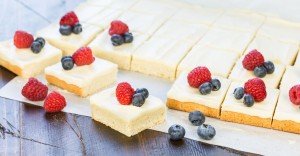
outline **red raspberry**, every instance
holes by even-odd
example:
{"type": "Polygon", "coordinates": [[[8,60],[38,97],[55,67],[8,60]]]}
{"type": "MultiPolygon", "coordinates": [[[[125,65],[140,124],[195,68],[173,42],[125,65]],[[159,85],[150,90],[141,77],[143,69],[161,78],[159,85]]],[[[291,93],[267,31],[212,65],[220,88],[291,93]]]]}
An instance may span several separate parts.
{"type": "Polygon", "coordinates": [[[266,87],[264,81],[258,78],[254,78],[249,80],[244,84],[244,89],[246,94],[249,94],[253,96],[255,101],[258,102],[260,102],[264,100],[267,96],[266,87]]]}
{"type": "Polygon", "coordinates": [[[28,82],[23,87],[21,92],[23,96],[32,101],[41,101],[45,99],[47,95],[48,91],[48,87],[40,82],[36,79],[34,78],[30,78],[28,82]]]}
{"type": "Polygon", "coordinates": [[[296,105],[300,105],[300,85],[296,85],[292,87],[289,91],[289,97],[291,102],[296,105]]]}
{"type": "Polygon", "coordinates": [[[14,45],[18,48],[29,48],[34,41],[34,39],[32,35],[24,31],[19,30],[15,32],[14,37],[14,45]]]}
{"type": "Polygon", "coordinates": [[[46,98],[44,102],[44,108],[46,112],[58,112],[62,110],[66,105],[66,101],[64,97],[65,96],[63,96],[57,92],[55,91],[54,91],[50,93],[46,98]]]}
{"type": "Polygon", "coordinates": [[[92,53],[92,50],[88,47],[82,47],[78,49],[72,56],[73,59],[75,64],[78,66],[89,65],[93,63],[95,59],[95,58],[92,53]]]}
{"type": "Polygon", "coordinates": [[[116,89],[116,94],[117,100],[118,100],[120,104],[124,105],[128,105],[131,104],[133,96],[135,92],[134,90],[129,83],[125,82],[121,82],[123,83],[119,83],[116,89]]]}
{"type": "Polygon", "coordinates": [[[187,77],[189,85],[192,87],[197,88],[199,88],[199,86],[206,82],[207,82],[211,81],[212,77],[211,79],[211,74],[208,68],[206,67],[200,66],[195,68],[188,74],[188,76],[187,77]]]}
{"type": "Polygon", "coordinates": [[[72,27],[74,26],[74,24],[79,22],[77,15],[76,16],[75,12],[72,11],[67,13],[61,18],[60,23],[60,25],[68,25],[72,27]]]}
{"type": "Polygon", "coordinates": [[[244,58],[242,62],[244,68],[248,70],[254,70],[256,66],[257,67],[262,66],[264,63],[264,57],[260,52],[255,49],[251,51],[244,57],[244,58]]]}
{"type": "Polygon", "coordinates": [[[109,30],[109,34],[111,35],[116,34],[121,35],[127,32],[129,32],[129,30],[128,25],[123,22],[119,20],[115,20],[111,22],[111,26],[109,30]]]}

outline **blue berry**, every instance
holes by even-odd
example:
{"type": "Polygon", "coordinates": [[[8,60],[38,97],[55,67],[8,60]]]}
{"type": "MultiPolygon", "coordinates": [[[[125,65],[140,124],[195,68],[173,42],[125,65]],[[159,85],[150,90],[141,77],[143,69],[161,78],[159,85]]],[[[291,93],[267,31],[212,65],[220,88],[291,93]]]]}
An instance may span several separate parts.
{"type": "Polygon", "coordinates": [[[71,26],[67,25],[61,25],[59,29],[59,32],[63,35],[67,36],[71,34],[72,33],[72,29],[71,26]]]}
{"type": "Polygon", "coordinates": [[[37,54],[38,53],[42,50],[42,44],[41,46],[40,42],[34,41],[31,45],[31,50],[32,52],[37,54]]]}
{"type": "Polygon", "coordinates": [[[275,67],[273,63],[274,62],[268,61],[263,63],[265,64],[263,65],[266,69],[267,70],[267,74],[271,74],[275,71],[275,67]]]}
{"type": "Polygon", "coordinates": [[[45,46],[45,39],[41,37],[39,37],[34,40],[38,42],[41,44],[42,48],[45,46]]]}
{"type": "Polygon", "coordinates": [[[124,42],[123,37],[122,36],[117,34],[113,34],[111,37],[112,44],[115,46],[119,46],[123,44],[124,42]]]}
{"type": "Polygon", "coordinates": [[[263,66],[259,66],[261,67],[256,67],[254,70],[254,75],[257,77],[262,78],[266,76],[267,72],[267,69],[263,66]]]}
{"type": "Polygon", "coordinates": [[[203,113],[199,111],[194,111],[190,113],[189,114],[189,120],[193,125],[198,126],[202,125],[205,121],[205,117],[203,113]]]}
{"type": "Polygon", "coordinates": [[[135,92],[136,93],[140,93],[146,98],[144,99],[148,98],[149,94],[148,90],[145,88],[137,88],[135,92]]]}
{"type": "Polygon", "coordinates": [[[145,102],[145,98],[143,94],[141,93],[137,93],[133,95],[132,103],[134,106],[141,107],[145,102]]]}
{"type": "Polygon", "coordinates": [[[254,97],[252,95],[248,94],[247,93],[244,97],[244,102],[243,100],[244,105],[246,105],[248,107],[252,107],[254,104],[254,97]]]}
{"type": "Polygon", "coordinates": [[[132,34],[133,33],[127,32],[123,34],[124,42],[125,43],[131,43],[133,40],[134,39],[132,34]]]}
{"type": "Polygon", "coordinates": [[[235,88],[234,93],[233,93],[235,98],[238,99],[242,99],[245,93],[244,88],[242,87],[237,87],[239,88],[235,88]]]}
{"type": "Polygon", "coordinates": [[[66,56],[61,59],[62,66],[64,70],[71,70],[74,66],[74,61],[72,57],[70,56],[66,56]]]}
{"type": "Polygon", "coordinates": [[[170,139],[175,141],[183,139],[185,135],[185,130],[182,126],[175,124],[177,125],[172,125],[168,130],[169,136],[170,134],[170,139]]]}
{"type": "Polygon", "coordinates": [[[80,34],[82,31],[82,25],[79,23],[75,23],[73,27],[72,32],[75,34],[80,34]]]}
{"type": "Polygon", "coordinates": [[[209,82],[212,84],[212,91],[218,91],[221,87],[221,82],[217,79],[213,79],[209,82]]]}
{"type": "Polygon", "coordinates": [[[212,90],[213,87],[211,83],[207,82],[203,83],[201,86],[200,84],[199,90],[200,94],[205,95],[210,94],[212,90]]]}
{"type": "Polygon", "coordinates": [[[198,127],[197,132],[198,136],[205,140],[210,140],[216,135],[216,131],[214,127],[210,125],[206,124],[202,124],[202,125],[198,127]]]}

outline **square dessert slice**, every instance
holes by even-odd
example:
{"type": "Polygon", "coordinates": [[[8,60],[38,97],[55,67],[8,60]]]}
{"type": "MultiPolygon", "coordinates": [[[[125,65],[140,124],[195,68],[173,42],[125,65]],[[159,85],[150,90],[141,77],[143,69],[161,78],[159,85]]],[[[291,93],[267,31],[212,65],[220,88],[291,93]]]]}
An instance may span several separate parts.
{"type": "Polygon", "coordinates": [[[256,37],[249,46],[247,50],[245,51],[250,51],[254,49],[256,49],[264,55],[265,59],[272,61],[275,63],[285,65],[292,65],[295,59],[299,49],[298,45],[282,42],[275,39],[265,37],[261,36],[256,36],[256,37]]]}
{"type": "Polygon", "coordinates": [[[177,79],[167,94],[167,107],[171,109],[181,110],[182,111],[191,112],[195,110],[198,110],[202,112],[207,116],[213,117],[215,118],[219,118],[221,105],[225,97],[228,88],[231,82],[230,80],[220,77],[214,77],[212,78],[217,78],[221,83],[221,88],[217,91],[212,91],[210,94],[206,95],[201,95],[198,88],[194,88],[190,86],[187,79],[188,73],[189,72],[182,72],[182,73],[177,79]]]}
{"type": "Polygon", "coordinates": [[[291,100],[290,99],[289,92],[292,87],[300,84],[299,80],[300,78],[300,69],[293,67],[288,66],[284,75],[280,86],[280,90],[281,90],[279,98],[275,112],[273,119],[272,128],[274,129],[295,133],[300,133],[300,118],[299,114],[300,112],[299,105],[293,104],[291,100]]]}
{"type": "Polygon", "coordinates": [[[71,55],[78,49],[83,46],[85,46],[89,43],[95,38],[97,34],[99,34],[102,30],[100,27],[84,23],[80,23],[82,24],[82,32],[79,34],[75,34],[73,33],[67,36],[63,35],[59,32],[59,23],[55,22],[49,26],[37,32],[37,35],[45,38],[49,43],[58,48],[64,51],[64,55],[71,55]]]}
{"type": "Polygon", "coordinates": [[[170,39],[153,37],[136,49],[132,56],[131,69],[133,71],[141,72],[142,73],[160,77],[165,78],[174,81],[177,67],[180,62],[189,51],[193,45],[188,42],[180,40],[173,40],[170,43],[170,39]]]}
{"type": "Polygon", "coordinates": [[[157,37],[168,38],[172,40],[177,40],[179,37],[180,35],[180,39],[191,42],[192,44],[196,44],[203,36],[208,30],[209,28],[208,26],[200,24],[189,23],[185,23],[175,20],[169,20],[153,34],[153,37],[157,37]]]}
{"type": "Polygon", "coordinates": [[[213,28],[205,34],[198,44],[199,45],[211,47],[215,48],[229,51],[237,53],[240,55],[242,55],[251,41],[254,36],[254,34],[253,33],[240,31],[225,29],[215,28],[213,28]]]}
{"type": "Polygon", "coordinates": [[[92,113],[92,118],[97,121],[102,123],[123,134],[129,137],[139,133],[144,130],[164,122],[166,114],[166,109],[164,103],[159,99],[155,97],[150,95],[146,100],[144,104],[140,107],[132,105],[124,105],[120,104],[116,97],[116,87],[114,87],[109,89],[105,90],[90,97],[90,102],[92,113]]]}
{"type": "Polygon", "coordinates": [[[101,7],[116,9],[121,10],[125,10],[129,9],[132,5],[136,3],[137,0],[87,0],[87,3],[91,5],[98,6],[103,6],[101,7]]]}
{"type": "Polygon", "coordinates": [[[50,66],[45,69],[46,79],[49,83],[76,94],[80,96],[85,97],[92,94],[97,92],[102,89],[110,85],[116,81],[117,74],[118,68],[117,70],[117,65],[108,61],[96,58],[95,58],[94,62],[89,65],[75,66],[70,70],[66,70],[62,67],[62,63],[58,63],[54,65],[50,66]]]}
{"type": "Polygon", "coordinates": [[[279,90],[277,89],[270,88],[266,88],[267,96],[262,102],[255,102],[253,106],[251,107],[247,107],[243,102],[243,98],[239,100],[235,98],[234,93],[235,89],[239,87],[243,87],[245,85],[242,83],[236,82],[232,82],[230,86],[225,99],[222,105],[221,117],[220,118],[221,120],[233,122],[255,126],[269,128],[271,128],[271,125],[272,119],[275,109],[279,94],[279,90]]]}
{"type": "Polygon", "coordinates": [[[134,32],[132,33],[134,37],[133,41],[130,43],[125,43],[119,46],[115,46],[112,44],[111,37],[108,32],[108,30],[107,30],[97,36],[89,45],[90,48],[92,48],[93,52],[96,56],[110,61],[114,63],[118,64],[119,68],[129,70],[131,62],[132,54],[136,48],[147,40],[148,36],[140,33],[134,32]]]}
{"type": "Polygon", "coordinates": [[[74,11],[79,19],[80,19],[81,22],[85,22],[90,19],[95,17],[94,16],[98,13],[101,12],[106,8],[103,7],[91,5],[88,3],[81,3],[79,6],[74,9],[74,11]]]}
{"type": "Polygon", "coordinates": [[[44,46],[39,53],[33,53],[31,49],[29,48],[25,48],[21,49],[17,48],[16,47],[13,40],[9,40],[0,43],[0,65],[1,65],[9,70],[22,77],[27,78],[32,77],[43,72],[46,67],[54,64],[60,61],[60,60],[62,56],[62,51],[52,46],[47,42],[46,41],[44,46]]]}
{"type": "Polygon", "coordinates": [[[180,63],[177,69],[176,76],[177,78],[184,71],[189,71],[193,69],[198,66],[205,66],[209,68],[212,74],[212,75],[219,76],[226,78],[229,76],[230,72],[239,56],[238,54],[222,50],[206,47],[199,46],[195,46],[180,63]]]}
{"type": "Polygon", "coordinates": [[[108,28],[111,22],[112,21],[116,19],[121,15],[122,11],[114,9],[109,8],[105,8],[105,9],[98,13],[88,20],[87,19],[86,23],[95,25],[100,27],[104,29],[108,28]]]}

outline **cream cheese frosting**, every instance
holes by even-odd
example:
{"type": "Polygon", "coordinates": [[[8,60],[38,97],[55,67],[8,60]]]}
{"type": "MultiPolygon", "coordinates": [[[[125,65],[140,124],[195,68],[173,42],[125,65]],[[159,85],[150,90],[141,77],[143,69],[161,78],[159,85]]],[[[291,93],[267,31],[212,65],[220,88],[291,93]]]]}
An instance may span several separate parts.
{"type": "Polygon", "coordinates": [[[98,13],[101,12],[105,9],[104,7],[91,5],[88,3],[81,3],[79,6],[74,9],[74,11],[76,14],[80,22],[85,22],[90,19],[95,17],[94,16],[98,13]]]}
{"type": "Polygon", "coordinates": [[[100,27],[104,29],[108,28],[109,27],[111,22],[116,19],[121,15],[122,11],[108,8],[105,8],[105,9],[93,16],[93,18],[91,18],[85,22],[91,24],[92,24],[100,27]]]}
{"type": "Polygon", "coordinates": [[[198,88],[194,88],[190,87],[187,81],[187,78],[188,72],[183,72],[177,79],[174,83],[170,90],[168,91],[167,96],[169,99],[173,99],[182,102],[191,102],[196,103],[207,106],[208,107],[216,109],[220,109],[221,104],[223,101],[225,97],[228,88],[231,82],[230,80],[220,77],[211,76],[213,77],[211,78],[217,78],[219,79],[221,83],[221,87],[219,91],[212,91],[211,94],[205,95],[201,95],[199,92],[198,88]]]}
{"type": "Polygon", "coordinates": [[[289,91],[294,85],[299,84],[300,84],[300,68],[292,67],[293,66],[288,66],[287,65],[286,70],[282,78],[280,85],[280,90],[285,90],[289,91]]]}
{"type": "Polygon", "coordinates": [[[256,116],[262,118],[268,118],[272,119],[273,115],[275,109],[279,94],[279,90],[277,89],[269,88],[265,89],[267,90],[267,96],[265,100],[258,103],[256,101],[252,107],[248,107],[243,104],[243,99],[239,100],[235,99],[234,94],[233,95],[235,88],[244,86],[244,84],[237,82],[232,82],[229,88],[225,99],[222,105],[222,111],[227,111],[240,113],[245,114],[252,116],[256,116]]]}

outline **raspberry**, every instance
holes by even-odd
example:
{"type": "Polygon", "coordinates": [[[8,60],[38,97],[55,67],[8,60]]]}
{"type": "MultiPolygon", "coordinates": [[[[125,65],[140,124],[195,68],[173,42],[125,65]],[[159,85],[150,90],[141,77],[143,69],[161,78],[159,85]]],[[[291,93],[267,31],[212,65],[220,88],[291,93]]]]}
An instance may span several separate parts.
{"type": "Polygon", "coordinates": [[[75,64],[78,66],[89,65],[93,63],[95,59],[95,58],[92,53],[92,50],[88,47],[82,47],[78,49],[72,56],[73,59],[75,64]]]}
{"type": "Polygon", "coordinates": [[[28,82],[23,87],[21,92],[23,96],[32,101],[41,101],[45,99],[47,95],[48,91],[48,87],[40,82],[36,79],[34,78],[30,78],[28,82]]]}
{"type": "Polygon", "coordinates": [[[264,81],[258,78],[254,78],[249,80],[244,84],[244,89],[246,94],[249,94],[253,96],[255,101],[258,102],[259,102],[263,101],[266,97],[267,96],[266,87],[264,81]]]}
{"type": "Polygon", "coordinates": [[[258,51],[255,49],[251,51],[244,57],[244,58],[242,62],[244,68],[248,70],[254,70],[256,66],[257,67],[262,66],[264,63],[264,58],[262,54],[258,51]]]}
{"type": "Polygon", "coordinates": [[[61,18],[60,23],[60,25],[68,25],[72,27],[74,26],[74,24],[79,22],[77,15],[76,16],[75,12],[72,11],[67,13],[61,18]]]}
{"type": "Polygon", "coordinates": [[[211,74],[207,67],[200,66],[195,68],[188,74],[188,76],[187,77],[189,85],[192,87],[197,88],[199,88],[199,86],[206,82],[207,82],[211,81],[212,77],[211,79],[211,74]]]}
{"type": "Polygon", "coordinates": [[[62,110],[66,105],[66,101],[64,97],[62,95],[55,91],[54,91],[50,93],[46,98],[44,102],[44,108],[46,112],[58,112],[62,110]]]}
{"type": "Polygon", "coordinates": [[[123,22],[119,20],[115,20],[111,22],[111,26],[109,30],[109,34],[111,35],[115,34],[122,35],[127,32],[129,32],[129,30],[128,25],[123,22]]]}
{"type": "Polygon", "coordinates": [[[24,31],[21,31],[19,30],[15,32],[14,37],[14,45],[18,48],[30,48],[31,45],[34,41],[34,39],[32,35],[24,31]]]}
{"type": "Polygon", "coordinates": [[[116,89],[116,94],[117,100],[118,100],[120,104],[124,105],[128,105],[132,103],[132,99],[135,92],[134,90],[129,83],[125,82],[121,82],[123,83],[119,83],[116,89]]]}
{"type": "Polygon", "coordinates": [[[291,102],[296,105],[300,105],[300,85],[296,85],[292,87],[289,91],[289,97],[291,102]]]}

